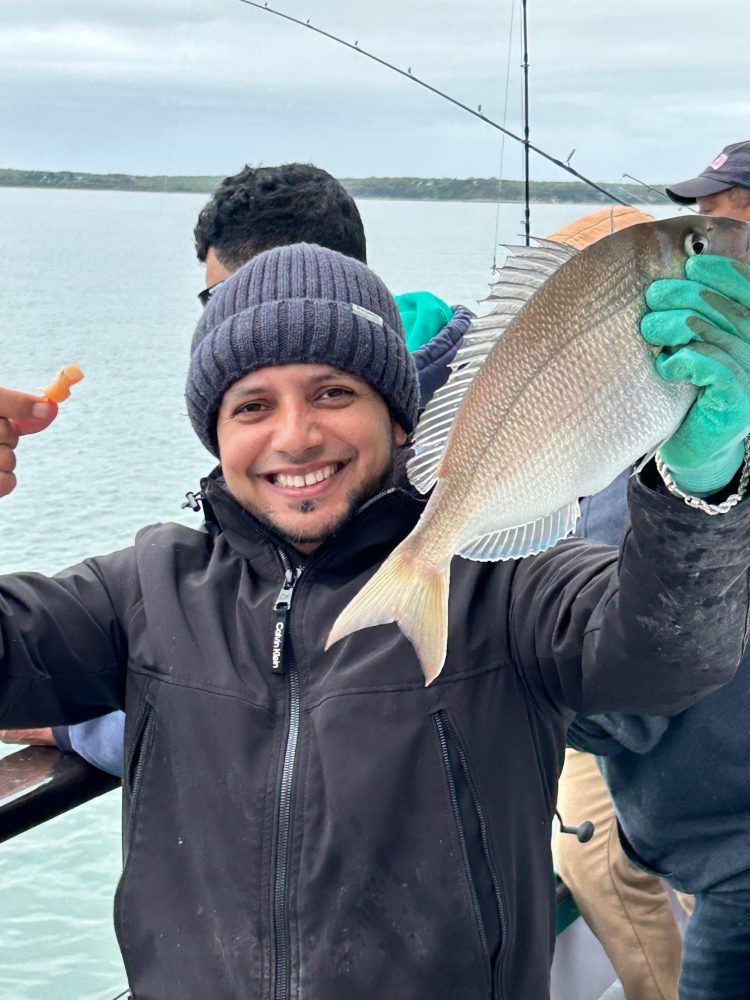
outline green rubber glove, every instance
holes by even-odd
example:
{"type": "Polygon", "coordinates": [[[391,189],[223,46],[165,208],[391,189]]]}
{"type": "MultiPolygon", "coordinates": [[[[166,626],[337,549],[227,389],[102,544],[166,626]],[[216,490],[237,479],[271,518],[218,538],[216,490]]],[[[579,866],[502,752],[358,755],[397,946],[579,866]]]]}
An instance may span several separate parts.
{"type": "Polygon", "coordinates": [[[750,266],[724,257],[709,255],[697,255],[686,260],[686,279],[664,279],[653,282],[646,291],[646,302],[650,310],[641,321],[641,333],[648,342],[666,348],[656,359],[657,371],[670,381],[689,381],[699,387],[699,394],[679,428],[660,449],[661,456],[680,489],[691,495],[706,496],[719,491],[730,482],[743,462],[745,437],[750,433],[750,266]]]}

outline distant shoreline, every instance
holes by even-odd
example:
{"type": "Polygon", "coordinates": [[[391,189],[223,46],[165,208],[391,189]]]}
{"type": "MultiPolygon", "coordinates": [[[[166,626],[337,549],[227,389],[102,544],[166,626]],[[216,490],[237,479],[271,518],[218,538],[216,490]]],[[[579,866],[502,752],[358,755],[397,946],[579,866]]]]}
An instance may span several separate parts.
{"type": "MultiPolygon", "coordinates": [[[[451,178],[372,177],[368,178],[340,178],[341,182],[353,197],[392,200],[501,202],[521,203],[524,199],[524,185],[522,181],[504,180],[499,185],[497,178],[451,178]]],[[[0,187],[130,191],[164,193],[194,193],[211,194],[224,178],[217,176],[148,176],[121,174],[97,174],[69,171],[57,172],[0,168],[0,187]]],[[[611,203],[608,198],[582,182],[530,181],[530,196],[535,203],[611,203]]],[[[647,204],[661,203],[662,199],[644,186],[602,182],[603,186],[612,189],[614,193],[631,201],[647,204]]]]}

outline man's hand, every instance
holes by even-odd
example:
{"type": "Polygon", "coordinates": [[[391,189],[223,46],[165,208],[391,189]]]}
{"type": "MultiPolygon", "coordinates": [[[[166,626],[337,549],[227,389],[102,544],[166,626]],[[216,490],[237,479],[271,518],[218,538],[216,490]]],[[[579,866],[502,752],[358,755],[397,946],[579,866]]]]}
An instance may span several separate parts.
{"type": "Polygon", "coordinates": [[[37,729],[0,730],[0,742],[8,744],[37,745],[56,745],[51,728],[39,728],[37,729]]]}
{"type": "Polygon", "coordinates": [[[42,430],[50,424],[57,414],[57,405],[46,400],[32,395],[0,387],[0,497],[8,494],[16,487],[16,478],[13,471],[16,465],[15,450],[21,435],[31,434],[42,430]]]}
{"type": "Polygon", "coordinates": [[[709,255],[689,257],[686,266],[686,279],[664,279],[653,282],[646,291],[646,302],[650,309],[641,322],[641,333],[648,342],[666,348],[656,359],[657,371],[670,381],[689,381],[699,387],[699,394],[680,427],[660,449],[661,457],[681,489],[687,493],[704,496],[719,491],[732,480],[743,461],[745,437],[750,433],[750,266],[724,257],[709,255]]]}

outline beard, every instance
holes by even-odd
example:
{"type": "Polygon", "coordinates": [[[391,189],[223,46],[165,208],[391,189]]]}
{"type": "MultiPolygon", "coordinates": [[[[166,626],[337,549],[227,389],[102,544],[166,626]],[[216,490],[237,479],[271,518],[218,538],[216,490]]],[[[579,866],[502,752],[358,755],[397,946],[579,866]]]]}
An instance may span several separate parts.
{"type": "MultiPolygon", "coordinates": [[[[347,496],[344,510],[331,515],[330,519],[309,532],[305,532],[303,524],[298,530],[291,531],[280,525],[271,513],[257,508],[247,503],[242,504],[246,510],[268,530],[283,542],[295,547],[319,544],[341,532],[356,516],[363,505],[384,490],[391,487],[401,477],[407,449],[397,447],[394,443],[391,451],[390,460],[382,471],[361,484],[357,490],[352,490],[347,496]]],[[[318,505],[313,501],[300,501],[298,512],[303,515],[314,512],[318,505]]]]}

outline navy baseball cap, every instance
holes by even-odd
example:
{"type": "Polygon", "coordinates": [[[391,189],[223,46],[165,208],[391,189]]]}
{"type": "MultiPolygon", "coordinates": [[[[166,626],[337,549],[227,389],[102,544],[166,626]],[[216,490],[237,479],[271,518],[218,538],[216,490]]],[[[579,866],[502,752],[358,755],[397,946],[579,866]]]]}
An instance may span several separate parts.
{"type": "Polygon", "coordinates": [[[676,203],[685,205],[692,204],[698,199],[712,195],[736,186],[750,189],[750,140],[727,145],[719,155],[715,157],[698,177],[671,186],[665,189],[668,196],[676,203]]]}

